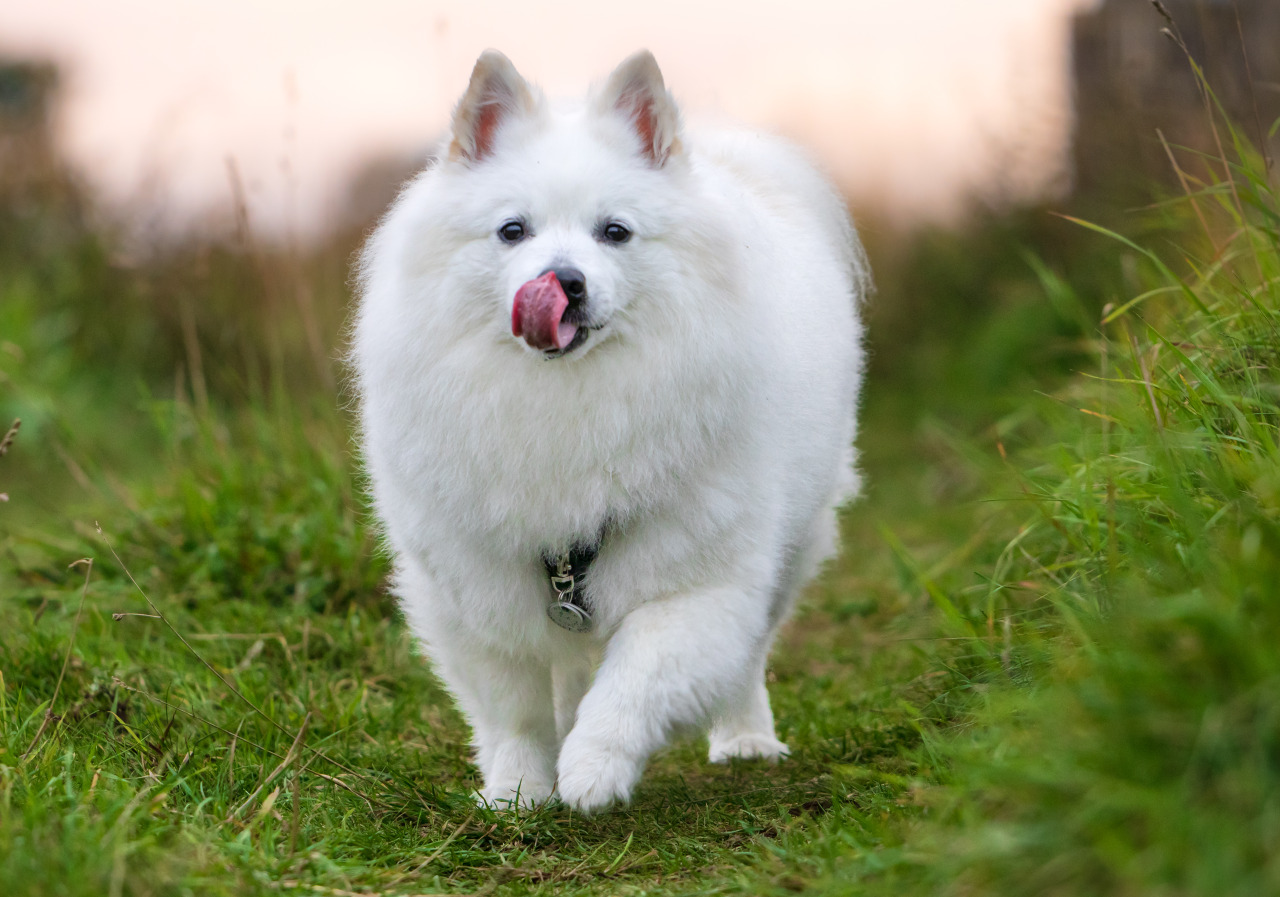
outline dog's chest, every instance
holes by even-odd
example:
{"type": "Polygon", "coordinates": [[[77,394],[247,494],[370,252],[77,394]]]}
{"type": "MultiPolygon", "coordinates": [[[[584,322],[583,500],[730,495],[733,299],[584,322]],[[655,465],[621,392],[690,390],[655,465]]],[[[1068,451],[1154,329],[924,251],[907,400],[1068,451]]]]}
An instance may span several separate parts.
{"type": "Polygon", "coordinates": [[[735,435],[731,403],[722,396],[707,396],[705,385],[687,380],[681,387],[668,376],[633,377],[628,383],[605,377],[562,382],[551,379],[474,376],[468,382],[442,375],[418,385],[413,403],[398,403],[371,432],[384,447],[382,452],[395,481],[391,491],[397,501],[407,498],[463,531],[494,538],[517,551],[533,546],[555,547],[593,536],[609,521],[623,520],[680,497],[681,485],[735,435]]]}

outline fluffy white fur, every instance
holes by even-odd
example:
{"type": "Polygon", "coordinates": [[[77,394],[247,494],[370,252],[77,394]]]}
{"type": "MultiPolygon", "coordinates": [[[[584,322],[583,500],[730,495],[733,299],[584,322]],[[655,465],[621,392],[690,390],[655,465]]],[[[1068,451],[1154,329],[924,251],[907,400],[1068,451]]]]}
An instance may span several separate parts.
{"type": "Polygon", "coordinates": [[[629,798],[649,756],[681,728],[710,728],[710,759],[783,757],[764,684],[767,651],[799,590],[836,547],[835,508],[857,492],[853,445],[862,356],[857,308],[867,279],[861,250],[841,200],[799,152],[773,137],[733,130],[684,128],[651,54],[639,52],[580,103],[550,103],[495,51],[479,59],[440,161],[408,184],[371,238],[361,261],[361,294],[352,353],[360,397],[364,454],[375,502],[396,560],[395,589],[410,625],[470,722],[485,801],[535,803],[553,796],[586,813],[629,798]],[[584,345],[562,357],[547,358],[510,331],[516,289],[556,264],[585,272],[593,330],[584,345]],[[545,615],[550,593],[542,558],[599,533],[607,531],[588,578],[595,627],[589,635],[560,630],[545,615]],[[631,241],[615,245],[597,238],[605,219],[632,229],[631,241]],[[510,246],[496,232],[513,218],[526,222],[531,235],[510,246]]]}

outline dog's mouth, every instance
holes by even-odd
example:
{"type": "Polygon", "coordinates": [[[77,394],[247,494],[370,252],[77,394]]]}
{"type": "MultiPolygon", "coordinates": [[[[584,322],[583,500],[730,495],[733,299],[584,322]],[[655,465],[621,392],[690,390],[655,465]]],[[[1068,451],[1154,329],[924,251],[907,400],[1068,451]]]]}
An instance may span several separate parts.
{"type": "Polygon", "coordinates": [[[584,324],[576,325],[576,331],[567,344],[560,348],[543,349],[543,356],[548,359],[560,358],[576,350],[586,342],[590,335],[592,328],[584,324]]]}
{"type": "Polygon", "coordinates": [[[516,293],[512,311],[511,332],[548,358],[558,358],[573,352],[585,343],[589,336],[591,328],[581,302],[571,302],[554,271],[547,271],[541,276],[523,284],[516,293]]]}

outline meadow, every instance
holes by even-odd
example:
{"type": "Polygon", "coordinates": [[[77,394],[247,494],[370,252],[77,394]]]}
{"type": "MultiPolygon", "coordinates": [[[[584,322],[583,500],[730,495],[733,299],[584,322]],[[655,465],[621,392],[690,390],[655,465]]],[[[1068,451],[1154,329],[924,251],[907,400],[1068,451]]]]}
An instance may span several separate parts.
{"type": "Polygon", "coordinates": [[[708,765],[703,742],[684,740],[654,759],[632,806],[586,819],[556,806],[510,814],[475,806],[464,724],[408,638],[383,585],[387,570],[363,497],[340,358],[354,232],[305,252],[258,241],[243,214],[223,240],[179,243],[140,257],[93,217],[67,173],[3,186],[0,221],[0,434],[15,418],[0,459],[0,879],[7,895],[390,894],[1256,895],[1280,892],[1280,207],[1265,159],[1221,119],[1219,157],[1176,151],[1184,190],[1138,212],[1109,209],[1089,221],[1040,209],[975,215],[963,229],[901,237],[866,227],[880,288],[868,307],[873,354],[860,443],[868,493],[842,515],[845,552],[812,590],[775,651],[769,679],[780,735],[794,751],[782,765],[708,765]]]}

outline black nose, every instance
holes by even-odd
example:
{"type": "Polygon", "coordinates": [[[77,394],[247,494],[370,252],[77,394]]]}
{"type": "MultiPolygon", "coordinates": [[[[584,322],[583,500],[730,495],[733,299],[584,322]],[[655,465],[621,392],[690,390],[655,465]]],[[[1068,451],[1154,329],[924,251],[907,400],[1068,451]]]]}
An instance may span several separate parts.
{"type": "Polygon", "coordinates": [[[567,267],[555,267],[548,270],[554,273],[572,307],[581,303],[587,298],[586,276],[577,268],[567,267]]]}

